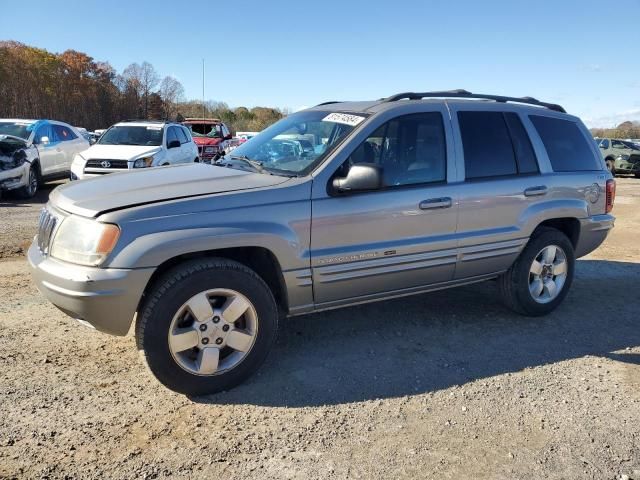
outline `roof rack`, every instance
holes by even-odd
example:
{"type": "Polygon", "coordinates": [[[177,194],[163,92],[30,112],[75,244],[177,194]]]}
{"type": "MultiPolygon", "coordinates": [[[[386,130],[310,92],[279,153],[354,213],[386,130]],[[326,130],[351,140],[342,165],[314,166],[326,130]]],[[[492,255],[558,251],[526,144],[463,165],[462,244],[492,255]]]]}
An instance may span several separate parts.
{"type": "Polygon", "coordinates": [[[542,102],[532,97],[514,97],[480,94],[475,94],[463,89],[455,89],[457,90],[425,92],[419,93],[411,92],[399,93],[380,100],[384,102],[392,102],[405,99],[412,100],[418,100],[424,98],[471,98],[492,100],[503,103],[512,102],[541,106],[557,112],[566,113],[566,110],[561,106],[557,104],[542,102]]]}
{"type": "Polygon", "coordinates": [[[316,107],[326,105],[340,103],[342,102],[336,101],[327,101],[316,105],[316,107]]]}

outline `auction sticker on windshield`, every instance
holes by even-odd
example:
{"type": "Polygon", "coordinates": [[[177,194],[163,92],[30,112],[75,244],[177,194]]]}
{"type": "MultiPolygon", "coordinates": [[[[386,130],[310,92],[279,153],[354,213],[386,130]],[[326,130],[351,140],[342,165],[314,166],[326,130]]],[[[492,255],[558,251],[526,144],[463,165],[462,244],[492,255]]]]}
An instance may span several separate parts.
{"type": "Polygon", "coordinates": [[[357,115],[342,113],[331,113],[322,119],[322,121],[331,122],[349,125],[354,127],[364,121],[366,117],[361,116],[357,115]]]}

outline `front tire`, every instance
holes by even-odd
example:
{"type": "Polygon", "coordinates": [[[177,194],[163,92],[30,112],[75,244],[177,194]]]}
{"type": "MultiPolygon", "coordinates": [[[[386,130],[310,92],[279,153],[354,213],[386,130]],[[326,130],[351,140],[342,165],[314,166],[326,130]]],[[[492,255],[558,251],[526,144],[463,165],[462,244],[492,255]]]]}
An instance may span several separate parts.
{"type": "Polygon", "coordinates": [[[173,391],[194,396],[214,393],[229,389],[241,383],[254,373],[265,360],[277,335],[278,311],[272,292],[263,280],[251,269],[235,261],[214,258],[194,260],[177,266],[165,273],[152,287],[140,312],[136,328],[136,343],[149,369],[160,382],[173,391]]]}
{"type": "Polygon", "coordinates": [[[569,290],[574,276],[575,256],[572,242],[561,232],[552,228],[543,227],[536,230],[526,246],[509,270],[499,277],[498,282],[502,298],[508,307],[518,313],[528,316],[541,316],[550,313],[563,301],[569,290]]]}
{"type": "Polygon", "coordinates": [[[36,194],[38,190],[40,183],[40,178],[38,166],[31,164],[28,175],[28,182],[26,186],[20,187],[17,191],[18,195],[22,198],[27,199],[33,198],[36,194]]]}
{"type": "Polygon", "coordinates": [[[606,162],[606,166],[607,168],[614,177],[615,177],[615,164],[613,160],[609,159],[607,159],[606,162]]]}

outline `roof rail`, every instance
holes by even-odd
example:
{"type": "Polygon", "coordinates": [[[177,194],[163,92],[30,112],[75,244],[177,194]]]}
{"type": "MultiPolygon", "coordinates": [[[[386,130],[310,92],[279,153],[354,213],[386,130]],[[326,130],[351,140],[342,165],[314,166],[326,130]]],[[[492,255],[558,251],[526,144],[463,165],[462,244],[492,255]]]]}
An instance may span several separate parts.
{"type": "Polygon", "coordinates": [[[514,97],[480,94],[475,94],[463,89],[427,92],[418,93],[414,92],[408,92],[396,94],[380,100],[386,102],[392,102],[405,99],[412,100],[418,100],[424,98],[466,98],[485,99],[503,103],[512,102],[541,106],[549,109],[555,111],[566,113],[566,110],[561,106],[557,104],[542,102],[532,97],[514,97]]]}
{"type": "Polygon", "coordinates": [[[326,105],[340,103],[342,102],[336,101],[327,101],[316,105],[316,107],[326,105]]]}
{"type": "Polygon", "coordinates": [[[120,123],[130,122],[147,123],[172,123],[172,122],[156,119],[124,119],[126,120],[121,120],[120,123]]]}

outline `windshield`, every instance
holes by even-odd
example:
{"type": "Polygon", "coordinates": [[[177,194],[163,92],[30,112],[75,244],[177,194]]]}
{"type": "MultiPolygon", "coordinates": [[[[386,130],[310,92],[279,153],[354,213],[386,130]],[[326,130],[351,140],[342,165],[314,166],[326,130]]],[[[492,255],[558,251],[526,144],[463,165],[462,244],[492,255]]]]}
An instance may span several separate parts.
{"type": "Polygon", "coordinates": [[[147,146],[161,146],[163,137],[163,127],[160,125],[150,125],[148,126],[113,126],[105,132],[97,143],[103,145],[124,145],[147,146]]]}
{"type": "Polygon", "coordinates": [[[325,157],[360,123],[366,119],[366,114],[329,113],[325,111],[305,111],[290,115],[279,121],[244,143],[223,158],[226,160],[241,157],[260,163],[264,170],[294,174],[303,174],[309,171],[325,157]]]}
{"type": "Polygon", "coordinates": [[[32,127],[31,129],[32,123],[22,122],[0,122],[0,135],[10,135],[22,138],[26,140],[28,139],[31,133],[32,127]]]}
{"type": "Polygon", "coordinates": [[[188,128],[190,128],[192,132],[192,137],[203,137],[218,138],[222,137],[221,124],[187,124],[188,128]]]}
{"type": "Polygon", "coordinates": [[[640,147],[637,145],[631,142],[626,141],[622,141],[623,144],[630,149],[635,150],[640,150],[640,147]]]}

